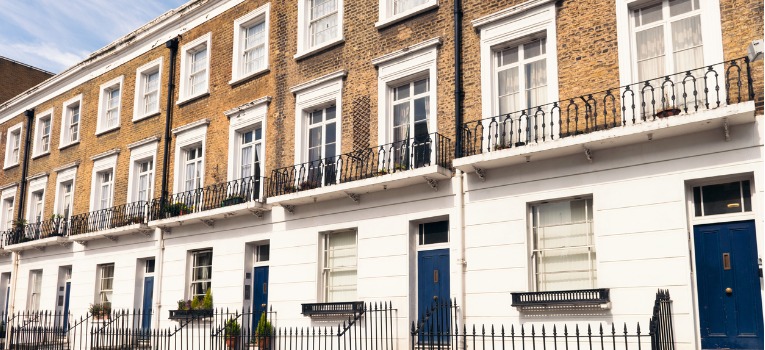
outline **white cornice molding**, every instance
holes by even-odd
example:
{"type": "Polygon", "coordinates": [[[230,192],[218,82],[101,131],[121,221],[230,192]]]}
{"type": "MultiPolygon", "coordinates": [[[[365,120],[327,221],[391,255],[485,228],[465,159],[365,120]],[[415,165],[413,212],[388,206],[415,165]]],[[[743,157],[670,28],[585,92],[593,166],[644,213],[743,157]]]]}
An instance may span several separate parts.
{"type": "Polygon", "coordinates": [[[475,29],[479,29],[481,27],[506,18],[511,17],[528,10],[555,1],[553,0],[530,0],[525,2],[485,16],[476,19],[471,22],[475,29]]]}
{"type": "Polygon", "coordinates": [[[159,142],[160,138],[160,137],[155,135],[129,144],[127,146],[128,149],[133,149],[150,143],[159,142]]]}
{"type": "Polygon", "coordinates": [[[33,175],[31,175],[26,178],[27,182],[30,182],[37,179],[49,176],[49,173],[47,172],[41,172],[33,175]]]}
{"type": "Polygon", "coordinates": [[[203,125],[206,126],[210,124],[210,119],[205,118],[205,119],[200,120],[172,129],[173,136],[178,134],[203,125]]]}
{"type": "Polygon", "coordinates": [[[103,158],[115,155],[117,155],[121,152],[119,148],[116,148],[111,150],[92,156],[91,159],[92,161],[96,161],[103,158]]]}
{"type": "Polygon", "coordinates": [[[11,188],[14,187],[18,186],[18,182],[12,182],[14,183],[5,184],[7,185],[0,186],[0,192],[11,188]]]}
{"type": "Polygon", "coordinates": [[[265,103],[266,104],[270,103],[271,99],[271,96],[265,96],[252,101],[233,108],[224,112],[224,113],[229,119],[236,114],[240,112],[245,111],[249,109],[265,103]]]}
{"type": "Polygon", "coordinates": [[[62,165],[53,169],[54,172],[60,172],[66,170],[68,170],[75,167],[78,167],[80,163],[79,161],[75,161],[67,164],[62,165]]]}
{"type": "Polygon", "coordinates": [[[378,66],[385,63],[419,51],[426,50],[436,46],[440,46],[442,43],[441,37],[436,37],[404,48],[375,58],[371,61],[373,65],[378,66]]]}
{"type": "Polygon", "coordinates": [[[307,89],[311,88],[329,81],[339,78],[344,78],[347,74],[347,70],[341,70],[311,80],[294,86],[290,88],[290,93],[296,94],[307,89]]]}

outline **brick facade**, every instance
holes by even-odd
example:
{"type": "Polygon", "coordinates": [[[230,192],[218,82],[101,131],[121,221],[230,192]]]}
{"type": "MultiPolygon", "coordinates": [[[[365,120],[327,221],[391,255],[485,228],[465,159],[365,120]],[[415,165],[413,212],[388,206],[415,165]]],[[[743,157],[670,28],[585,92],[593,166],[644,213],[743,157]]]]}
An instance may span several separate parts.
{"type": "Polygon", "coordinates": [[[25,91],[43,81],[53,76],[53,73],[45,71],[8,59],[4,57],[0,57],[0,104],[25,91]]]}

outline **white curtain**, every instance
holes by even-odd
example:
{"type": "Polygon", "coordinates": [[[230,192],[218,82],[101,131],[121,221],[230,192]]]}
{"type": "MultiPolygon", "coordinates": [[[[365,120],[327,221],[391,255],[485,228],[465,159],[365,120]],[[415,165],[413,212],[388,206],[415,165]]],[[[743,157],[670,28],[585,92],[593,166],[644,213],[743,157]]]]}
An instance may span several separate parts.
{"type": "Polygon", "coordinates": [[[357,255],[356,234],[355,230],[346,232],[329,234],[327,235],[325,268],[326,277],[325,281],[326,295],[326,302],[345,301],[351,301],[356,300],[357,296],[356,290],[357,280],[357,255]]]}
{"type": "MultiPolygon", "coordinates": [[[[695,16],[676,21],[671,23],[672,35],[672,42],[674,50],[674,68],[676,73],[683,73],[688,70],[698,68],[703,66],[703,58],[700,16],[695,16]]],[[[694,72],[694,75],[701,76],[702,72],[694,72]]]]}
{"type": "Polygon", "coordinates": [[[337,0],[315,0],[312,2],[311,15],[311,21],[310,26],[312,37],[312,41],[309,45],[313,46],[318,45],[330,40],[335,37],[335,29],[337,25],[337,0]]]}
{"type": "Polygon", "coordinates": [[[499,113],[502,115],[518,111],[519,78],[519,71],[517,66],[509,69],[503,70],[498,72],[498,85],[499,113]]]}
{"type": "Polygon", "coordinates": [[[659,77],[665,75],[664,69],[665,65],[664,61],[665,53],[663,27],[659,26],[644,30],[636,33],[637,56],[638,64],[638,80],[643,81],[659,77]]]}

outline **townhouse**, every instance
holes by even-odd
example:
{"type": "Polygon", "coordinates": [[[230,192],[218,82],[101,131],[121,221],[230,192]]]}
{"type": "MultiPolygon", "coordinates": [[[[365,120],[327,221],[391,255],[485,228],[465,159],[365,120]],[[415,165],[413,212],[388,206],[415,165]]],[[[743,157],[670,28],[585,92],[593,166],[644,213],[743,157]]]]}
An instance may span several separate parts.
{"type": "Polygon", "coordinates": [[[672,292],[675,341],[682,348],[763,348],[762,263],[763,249],[763,55],[746,56],[749,43],[763,38],[762,3],[750,0],[572,1],[300,0],[293,2],[194,0],[161,16],[31,90],[0,105],[3,169],[0,175],[0,228],[4,233],[0,270],[0,298],[7,312],[47,310],[82,316],[94,305],[117,309],[152,309],[145,328],[177,326],[178,300],[197,299],[212,291],[215,307],[277,310],[280,325],[307,326],[325,322],[315,316],[328,303],[389,301],[396,309],[398,340],[405,347],[410,323],[424,315],[435,300],[455,300],[458,324],[631,323],[648,320],[657,288],[672,292]]]}

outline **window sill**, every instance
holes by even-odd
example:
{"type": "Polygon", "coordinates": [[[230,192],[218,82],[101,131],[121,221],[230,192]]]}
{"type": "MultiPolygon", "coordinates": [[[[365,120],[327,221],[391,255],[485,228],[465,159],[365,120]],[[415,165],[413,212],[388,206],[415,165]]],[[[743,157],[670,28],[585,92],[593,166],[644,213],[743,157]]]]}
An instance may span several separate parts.
{"type": "Polygon", "coordinates": [[[81,142],[78,140],[67,144],[61,145],[60,145],[58,149],[61,150],[65,149],[78,144],[81,142]]]}
{"type": "Polygon", "coordinates": [[[154,117],[160,115],[160,111],[156,111],[154,112],[139,116],[134,116],[132,120],[133,123],[137,122],[154,117]]]}
{"type": "Polygon", "coordinates": [[[240,76],[235,78],[235,79],[230,80],[228,84],[233,86],[244,82],[257,76],[265,74],[269,72],[270,72],[270,68],[267,66],[263,68],[247,74],[247,75],[240,76]]]}
{"type": "Polygon", "coordinates": [[[118,125],[107,129],[99,130],[94,134],[97,136],[101,136],[105,134],[109,133],[120,128],[119,123],[118,125]]]}
{"type": "Polygon", "coordinates": [[[610,309],[610,290],[606,288],[598,289],[571,290],[559,291],[531,292],[525,292],[511,293],[512,299],[512,306],[521,309],[582,309],[586,308],[591,309],[610,309]]]}
{"type": "Polygon", "coordinates": [[[433,2],[425,4],[419,6],[402,13],[386,18],[375,23],[375,27],[379,30],[409,18],[413,17],[429,10],[440,7],[437,1],[433,1],[433,2]]]}
{"type": "Polygon", "coordinates": [[[50,151],[48,151],[46,152],[33,155],[31,159],[35,160],[36,159],[49,155],[50,155],[50,151]]]}
{"type": "Polygon", "coordinates": [[[4,165],[3,170],[6,170],[19,166],[19,163],[14,163],[16,164],[4,165]]]}
{"type": "Polygon", "coordinates": [[[181,99],[179,99],[176,103],[177,106],[182,106],[196,100],[206,97],[210,95],[209,90],[202,93],[192,96],[185,97],[181,99]]]}
{"type": "Polygon", "coordinates": [[[296,60],[304,59],[313,55],[329,49],[337,45],[344,43],[345,39],[342,37],[328,42],[321,45],[310,48],[301,52],[296,53],[293,57],[296,60]]]}
{"type": "Polygon", "coordinates": [[[213,309],[199,309],[195,310],[169,310],[169,320],[181,320],[196,319],[209,318],[213,317],[213,309]]]}
{"type": "Polygon", "coordinates": [[[355,315],[364,313],[364,303],[361,301],[353,301],[351,302],[339,302],[317,303],[307,303],[301,304],[301,314],[305,316],[314,317],[342,316],[355,315]]]}

